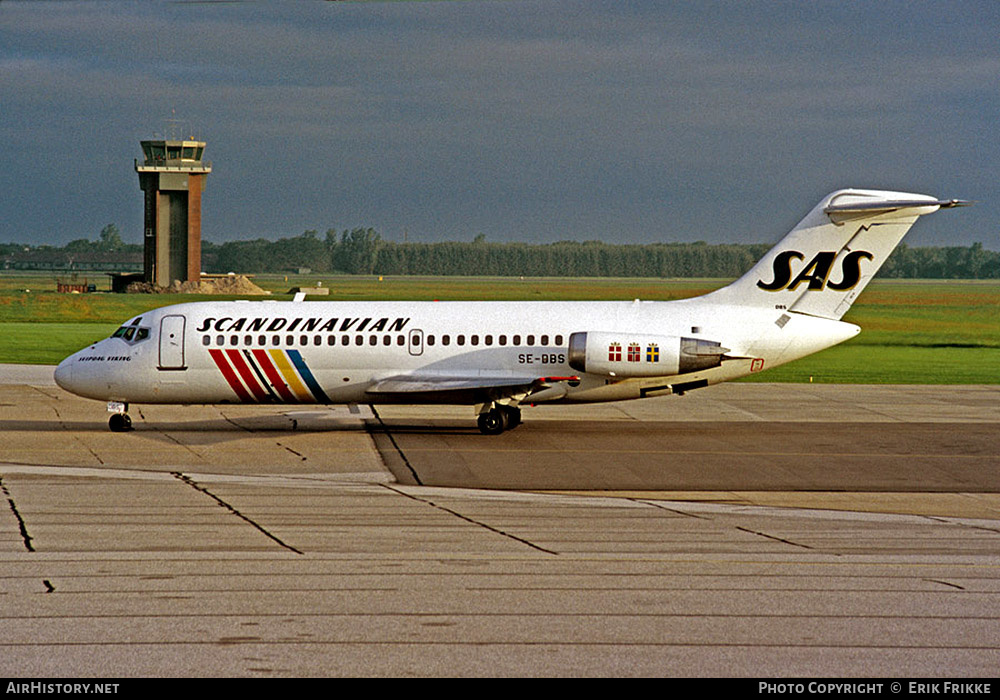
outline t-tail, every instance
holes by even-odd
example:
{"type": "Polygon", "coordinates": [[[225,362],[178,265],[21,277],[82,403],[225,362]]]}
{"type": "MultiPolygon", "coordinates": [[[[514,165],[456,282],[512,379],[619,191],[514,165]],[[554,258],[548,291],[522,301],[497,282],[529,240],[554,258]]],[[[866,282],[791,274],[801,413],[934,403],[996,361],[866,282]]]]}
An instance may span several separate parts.
{"type": "Polygon", "coordinates": [[[942,200],[925,195],[890,191],[844,189],[828,195],[746,274],[734,283],[707,296],[709,300],[737,305],[773,307],[823,318],[839,320],[875,275],[910,228],[920,216],[945,208],[969,204],[959,200],[942,200]]]}

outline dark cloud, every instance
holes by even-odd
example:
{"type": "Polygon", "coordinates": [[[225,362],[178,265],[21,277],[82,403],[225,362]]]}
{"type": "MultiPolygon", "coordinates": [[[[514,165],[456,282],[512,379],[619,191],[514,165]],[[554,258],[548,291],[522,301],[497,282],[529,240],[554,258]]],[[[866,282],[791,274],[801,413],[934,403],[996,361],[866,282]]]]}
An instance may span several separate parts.
{"type": "Polygon", "coordinates": [[[772,241],[828,191],[843,186],[884,187],[981,200],[977,207],[930,220],[913,235],[914,243],[983,243],[995,249],[998,147],[994,134],[1000,100],[1000,55],[993,35],[1000,13],[994,5],[957,3],[944,14],[936,3],[662,3],[618,0],[613,2],[297,3],[1,3],[0,8],[0,103],[5,166],[0,173],[0,240],[61,243],[96,233],[111,220],[138,241],[142,201],[132,163],[140,139],[177,127],[206,140],[214,166],[204,204],[204,233],[211,240],[299,234],[305,228],[376,226],[388,237],[433,240],[486,234],[490,240],[772,241]]]}

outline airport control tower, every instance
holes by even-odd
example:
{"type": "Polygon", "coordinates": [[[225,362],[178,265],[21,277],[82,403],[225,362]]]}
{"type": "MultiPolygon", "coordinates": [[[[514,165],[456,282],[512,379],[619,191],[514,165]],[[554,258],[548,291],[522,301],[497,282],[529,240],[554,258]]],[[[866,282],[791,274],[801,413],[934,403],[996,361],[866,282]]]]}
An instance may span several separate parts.
{"type": "Polygon", "coordinates": [[[144,281],[160,286],[169,286],[174,280],[187,281],[199,281],[201,268],[201,199],[207,176],[211,171],[211,164],[202,160],[205,142],[190,140],[141,140],[144,161],[135,160],[135,167],[145,198],[144,233],[144,281]]]}

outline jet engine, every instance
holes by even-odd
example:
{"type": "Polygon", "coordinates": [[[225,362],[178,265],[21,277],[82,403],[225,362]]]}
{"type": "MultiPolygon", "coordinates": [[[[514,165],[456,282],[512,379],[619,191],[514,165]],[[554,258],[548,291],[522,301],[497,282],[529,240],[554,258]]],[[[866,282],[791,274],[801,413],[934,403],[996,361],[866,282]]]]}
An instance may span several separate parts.
{"type": "Polygon", "coordinates": [[[624,378],[666,376],[688,373],[720,366],[725,354],[730,351],[718,342],[700,339],[672,336],[646,335],[623,332],[576,332],[569,336],[568,365],[581,372],[624,378]]]}

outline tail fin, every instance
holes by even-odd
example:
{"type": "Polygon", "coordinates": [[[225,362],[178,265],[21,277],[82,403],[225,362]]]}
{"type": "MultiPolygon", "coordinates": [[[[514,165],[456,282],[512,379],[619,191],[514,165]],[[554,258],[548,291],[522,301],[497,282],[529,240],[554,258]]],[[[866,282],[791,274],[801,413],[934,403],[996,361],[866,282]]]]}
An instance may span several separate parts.
{"type": "Polygon", "coordinates": [[[884,191],[846,189],[829,194],[788,234],[747,273],[734,283],[709,295],[712,300],[736,305],[771,306],[839,321],[919,216],[966,203],[958,200],[940,200],[926,195],[884,191]]]}

